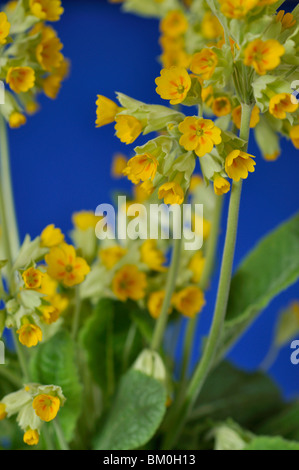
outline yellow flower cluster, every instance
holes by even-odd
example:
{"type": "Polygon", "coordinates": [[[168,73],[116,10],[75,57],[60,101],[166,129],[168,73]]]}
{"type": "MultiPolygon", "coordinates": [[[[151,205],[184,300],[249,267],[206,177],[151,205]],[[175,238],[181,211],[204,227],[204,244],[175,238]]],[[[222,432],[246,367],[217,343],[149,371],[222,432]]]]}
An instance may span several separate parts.
{"type": "Polygon", "coordinates": [[[46,23],[59,21],[63,11],[60,0],[31,0],[27,2],[9,2],[0,15],[0,35],[1,57],[0,78],[8,85],[5,94],[5,103],[1,108],[4,117],[12,128],[17,128],[25,124],[27,120],[26,115],[31,115],[38,111],[39,107],[37,101],[38,95],[43,92],[51,99],[55,99],[61,87],[62,82],[68,75],[68,62],[61,52],[63,46],[54,28],[46,23]],[[13,32],[15,23],[18,24],[17,33],[13,32]],[[25,25],[20,28],[20,24],[25,25]]]}

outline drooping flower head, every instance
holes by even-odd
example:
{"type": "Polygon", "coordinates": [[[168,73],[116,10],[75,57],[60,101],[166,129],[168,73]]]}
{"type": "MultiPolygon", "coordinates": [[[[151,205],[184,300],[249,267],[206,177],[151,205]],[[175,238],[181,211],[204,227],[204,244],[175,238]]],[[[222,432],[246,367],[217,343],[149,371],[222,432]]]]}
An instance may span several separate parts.
{"type": "Polygon", "coordinates": [[[219,176],[214,179],[214,190],[216,195],[220,196],[225,194],[229,192],[230,190],[230,186],[231,186],[228,180],[220,176],[219,176]]]}
{"type": "Polygon", "coordinates": [[[29,429],[24,434],[23,439],[24,443],[30,446],[34,446],[38,444],[39,442],[39,433],[37,430],[33,430],[29,429]]]}
{"type": "Polygon", "coordinates": [[[147,284],[146,277],[145,273],[141,272],[136,266],[132,265],[126,265],[120,270],[116,273],[112,283],[112,288],[115,295],[119,300],[124,301],[128,299],[137,300],[143,299],[145,295],[145,291],[147,284]]]}
{"type": "Polygon", "coordinates": [[[190,286],[180,291],[173,296],[173,304],[178,311],[183,315],[190,318],[195,318],[196,314],[200,313],[205,304],[204,294],[198,287],[194,286],[190,286]]]}
{"type": "Polygon", "coordinates": [[[269,111],[275,118],[280,119],[285,119],[287,115],[287,113],[292,113],[298,110],[298,103],[294,103],[292,99],[292,95],[285,93],[281,93],[272,97],[269,104],[269,111]]]}
{"type": "Polygon", "coordinates": [[[254,160],[255,157],[251,155],[240,150],[233,150],[227,157],[225,163],[225,170],[228,176],[232,179],[237,182],[241,179],[245,179],[248,177],[248,173],[251,172],[251,173],[255,171],[255,166],[256,164],[254,160]]]}
{"type": "Polygon", "coordinates": [[[97,114],[96,127],[101,127],[112,123],[115,121],[115,117],[117,113],[119,110],[119,106],[113,101],[101,95],[98,95],[98,98],[96,102],[97,107],[96,114],[97,114]]]}
{"type": "Polygon", "coordinates": [[[11,25],[10,24],[8,21],[6,13],[2,12],[0,12],[0,44],[2,45],[6,43],[7,42],[7,38],[9,34],[11,25]]]}
{"type": "Polygon", "coordinates": [[[42,341],[42,332],[40,328],[36,325],[28,323],[25,323],[17,332],[18,336],[19,334],[19,339],[20,343],[29,348],[36,346],[38,343],[42,341]]]}
{"type": "Polygon", "coordinates": [[[40,19],[44,21],[49,21],[54,22],[59,20],[64,11],[61,5],[61,0],[30,0],[29,3],[32,14],[40,19]]]}
{"type": "Polygon", "coordinates": [[[60,399],[54,396],[42,394],[35,397],[33,401],[32,406],[36,414],[42,421],[49,422],[56,418],[57,415],[60,408],[60,399]]]}
{"type": "Polygon", "coordinates": [[[245,52],[244,64],[248,66],[252,66],[259,75],[265,75],[267,71],[275,69],[281,62],[281,57],[285,54],[285,49],[277,40],[271,39],[264,41],[260,39],[257,39],[252,42],[246,47],[245,52]]]}
{"type": "Polygon", "coordinates": [[[160,25],[161,32],[165,34],[166,36],[175,37],[179,36],[183,34],[187,31],[188,27],[188,22],[185,16],[182,11],[178,10],[174,10],[169,12],[161,22],[160,25]]]}
{"type": "Polygon", "coordinates": [[[140,181],[153,180],[155,177],[158,165],[158,160],[152,155],[148,153],[142,155],[137,155],[129,160],[127,166],[123,172],[134,184],[139,184],[140,181]]]}
{"type": "Polygon", "coordinates": [[[6,80],[12,90],[17,94],[26,92],[33,88],[35,83],[35,74],[34,70],[30,67],[10,67],[6,76],[6,80]]]}
{"type": "Polygon", "coordinates": [[[141,133],[143,129],[142,123],[138,119],[133,116],[123,115],[118,115],[115,119],[116,123],[115,125],[116,135],[123,143],[127,144],[131,144],[138,138],[141,133]]]}
{"type": "Polygon", "coordinates": [[[175,204],[181,205],[184,201],[185,195],[183,190],[180,185],[176,182],[172,181],[174,182],[168,182],[160,186],[158,194],[159,199],[164,199],[164,203],[168,205],[177,205],[175,204]]]}
{"type": "Polygon", "coordinates": [[[210,49],[206,48],[201,51],[195,54],[192,59],[190,66],[190,70],[195,74],[200,76],[204,80],[210,79],[213,75],[216,67],[218,63],[218,58],[214,51],[210,49]]]}

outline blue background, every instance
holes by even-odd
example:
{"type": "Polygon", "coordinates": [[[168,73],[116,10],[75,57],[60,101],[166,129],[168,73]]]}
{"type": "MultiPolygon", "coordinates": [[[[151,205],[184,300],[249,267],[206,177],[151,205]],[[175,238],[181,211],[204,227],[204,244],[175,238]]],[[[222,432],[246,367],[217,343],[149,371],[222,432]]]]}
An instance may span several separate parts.
{"type": "MultiPolygon", "coordinates": [[[[71,59],[72,67],[70,78],[64,84],[59,97],[55,102],[41,97],[42,111],[30,119],[25,127],[10,132],[13,174],[17,210],[22,239],[27,232],[36,237],[48,223],[54,223],[65,231],[71,229],[71,214],[76,210],[95,209],[98,204],[109,201],[113,190],[119,188],[128,190],[131,186],[125,181],[117,182],[110,177],[112,155],[119,151],[129,154],[132,149],[122,144],[114,136],[113,125],[100,129],[95,128],[95,104],[97,93],[114,99],[114,91],[121,91],[137,99],[151,103],[160,103],[159,98],[155,92],[154,79],[159,75],[160,67],[156,59],[160,53],[158,42],[158,22],[121,13],[119,6],[110,4],[105,0],[64,0],[65,13],[60,22],[55,25],[65,46],[64,54],[71,59]]],[[[262,236],[298,210],[298,190],[299,156],[290,142],[283,142],[283,154],[276,163],[267,163],[258,156],[256,172],[246,182],[244,186],[236,260],[236,265],[262,236]]],[[[274,325],[280,309],[298,297],[298,283],[274,301],[235,348],[229,356],[235,363],[249,370],[256,369],[267,352],[272,337],[274,325]]],[[[290,361],[290,348],[284,348],[271,372],[289,398],[299,393],[299,366],[293,366],[290,361]]],[[[217,284],[216,276],[207,297],[208,305],[199,321],[199,336],[207,333],[210,324],[217,284]]],[[[254,142],[250,146],[250,152],[259,155],[254,142]]]]}

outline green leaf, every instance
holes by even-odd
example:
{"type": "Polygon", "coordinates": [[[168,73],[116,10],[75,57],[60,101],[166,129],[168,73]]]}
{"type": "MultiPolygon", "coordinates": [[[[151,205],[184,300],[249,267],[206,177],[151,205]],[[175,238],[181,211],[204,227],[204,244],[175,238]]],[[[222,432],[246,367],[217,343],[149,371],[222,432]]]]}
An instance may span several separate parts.
{"type": "Polygon", "coordinates": [[[59,418],[65,437],[68,442],[72,440],[77,421],[81,411],[82,395],[82,388],[79,381],[79,377],[76,362],[74,344],[69,335],[66,331],[61,331],[47,342],[41,344],[35,351],[30,364],[30,368],[33,381],[46,385],[51,384],[60,386],[67,400],[64,406],[59,412],[59,418]]]}
{"type": "Polygon", "coordinates": [[[296,215],[290,220],[282,225],[264,238],[242,263],[233,277],[230,294],[222,341],[220,348],[219,354],[223,355],[230,347],[252,323],[261,311],[266,308],[269,304],[277,295],[297,281],[299,277],[299,215],[296,215]]]}
{"type": "Polygon", "coordinates": [[[267,417],[272,416],[282,405],[280,392],[276,386],[269,377],[260,372],[254,373],[247,373],[236,368],[228,362],[222,362],[210,375],[204,387],[190,420],[195,421],[205,418],[213,419],[219,421],[223,421],[230,418],[237,422],[248,429],[255,430],[255,425],[267,417]]]}
{"type": "Polygon", "coordinates": [[[139,448],[145,445],[154,435],[158,429],[163,419],[166,408],[166,390],[162,383],[138,371],[131,370],[122,378],[116,399],[112,406],[111,412],[102,431],[95,439],[94,450],[131,450],[139,448]]]}
{"type": "Polygon", "coordinates": [[[258,433],[265,435],[279,435],[291,440],[299,441],[299,429],[298,425],[299,419],[299,401],[291,404],[286,405],[281,411],[268,419],[261,424],[258,428],[258,433]]]}
{"type": "MultiPolygon", "coordinates": [[[[94,379],[101,387],[105,391],[109,388],[109,384],[114,383],[116,378],[119,378],[123,372],[124,364],[124,352],[129,330],[131,324],[130,309],[127,304],[109,299],[101,299],[92,315],[86,322],[80,336],[80,339],[87,353],[88,363],[94,379]]],[[[128,360],[134,361],[142,348],[139,334],[134,340],[128,360]]]]}
{"type": "Polygon", "coordinates": [[[279,437],[257,437],[252,440],[250,444],[245,447],[244,450],[255,450],[253,451],[262,450],[288,450],[286,451],[295,450],[299,450],[299,442],[294,442],[285,440],[279,437]]]}

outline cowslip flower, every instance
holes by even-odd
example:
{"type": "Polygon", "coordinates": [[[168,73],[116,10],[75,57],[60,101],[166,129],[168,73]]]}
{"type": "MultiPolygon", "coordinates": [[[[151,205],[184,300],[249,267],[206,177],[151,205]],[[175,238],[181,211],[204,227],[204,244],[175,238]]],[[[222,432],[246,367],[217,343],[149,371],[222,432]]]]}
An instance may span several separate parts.
{"type": "Polygon", "coordinates": [[[285,10],[281,10],[277,13],[276,20],[277,22],[281,22],[283,30],[284,29],[288,29],[293,27],[296,23],[296,19],[295,19],[293,14],[289,13],[285,13],[285,10]]]}
{"type": "Polygon", "coordinates": [[[299,149],[299,125],[295,125],[297,126],[293,126],[290,131],[290,137],[295,148],[299,149]]]}
{"type": "Polygon", "coordinates": [[[2,403],[0,403],[0,421],[4,420],[5,419],[7,415],[6,410],[6,405],[2,403]]]}
{"type": "Polygon", "coordinates": [[[54,396],[43,394],[39,394],[41,395],[36,396],[33,401],[32,406],[36,414],[42,421],[49,422],[56,418],[57,415],[60,408],[60,399],[54,396]]]}
{"type": "Polygon", "coordinates": [[[127,166],[123,172],[123,174],[127,176],[129,180],[131,180],[135,184],[139,184],[140,181],[153,180],[156,174],[158,165],[159,164],[156,158],[151,154],[147,153],[142,155],[137,155],[128,161],[127,166]]]}
{"type": "Polygon", "coordinates": [[[160,25],[161,32],[168,36],[172,37],[176,37],[182,35],[187,31],[188,27],[188,22],[184,14],[179,10],[175,10],[169,12],[161,22],[160,25]]]}
{"type": "Polygon", "coordinates": [[[119,110],[119,106],[113,101],[101,95],[98,95],[96,103],[97,107],[96,114],[97,114],[96,127],[98,128],[114,122],[115,121],[115,117],[119,110]]]}
{"type": "Polygon", "coordinates": [[[50,325],[56,322],[60,317],[60,313],[61,313],[55,306],[51,305],[42,305],[39,309],[39,310],[42,314],[43,321],[48,325],[50,325]]]}
{"type": "Polygon", "coordinates": [[[166,100],[170,100],[170,104],[175,105],[180,103],[184,101],[191,87],[191,79],[186,69],[181,67],[174,66],[168,69],[162,69],[160,77],[156,78],[155,82],[157,86],[156,91],[161,97],[161,98],[166,100]]]}
{"type": "Polygon", "coordinates": [[[205,304],[204,294],[198,287],[194,286],[189,286],[191,287],[187,287],[179,292],[174,294],[172,301],[175,308],[183,315],[190,318],[194,318],[198,314],[200,313],[205,304]]]}
{"type": "MultiPolygon", "coordinates": [[[[237,128],[240,129],[241,125],[242,113],[242,107],[241,105],[233,109],[232,114],[232,119],[237,128]]],[[[260,111],[256,104],[252,111],[250,123],[250,128],[255,128],[258,123],[259,123],[260,119],[260,111]]]]}
{"type": "Polygon", "coordinates": [[[132,265],[126,265],[120,270],[116,274],[113,279],[112,284],[112,289],[115,295],[119,300],[124,301],[129,299],[137,301],[143,299],[145,295],[145,291],[147,284],[146,277],[145,273],[141,272],[136,266],[132,265]]]}
{"type": "Polygon", "coordinates": [[[39,441],[39,433],[37,430],[33,430],[29,429],[24,433],[23,440],[24,443],[30,446],[33,446],[38,445],[39,441]]]}
{"type": "Polygon", "coordinates": [[[158,195],[159,199],[164,199],[164,204],[177,205],[175,204],[181,205],[184,201],[185,196],[183,190],[179,184],[175,182],[168,182],[164,184],[159,188],[158,195]]]}
{"type": "Polygon", "coordinates": [[[237,182],[241,179],[245,179],[248,177],[248,173],[251,172],[251,173],[255,171],[255,166],[256,164],[254,160],[255,157],[251,155],[240,150],[234,150],[226,157],[225,166],[225,170],[229,178],[230,178],[237,182]]]}
{"type": "Polygon", "coordinates": [[[179,127],[179,131],[183,134],[180,140],[180,145],[188,151],[194,151],[198,157],[202,157],[213,150],[214,145],[218,145],[222,142],[221,133],[221,129],[216,126],[213,121],[201,118],[191,117],[187,117],[184,121],[180,123],[179,127]]]}
{"type": "Polygon", "coordinates": [[[287,113],[291,113],[295,112],[298,108],[298,103],[294,103],[292,99],[292,95],[291,95],[287,93],[281,93],[272,97],[269,104],[269,111],[275,118],[280,119],[285,119],[287,115],[287,113]]]}
{"type": "Polygon", "coordinates": [[[257,39],[252,42],[246,47],[245,52],[244,64],[247,66],[252,66],[259,75],[265,75],[268,70],[272,70],[276,68],[281,62],[281,57],[285,54],[285,49],[277,40],[271,39],[264,41],[260,39],[257,39]]]}
{"type": "Polygon", "coordinates": [[[51,248],[59,245],[63,243],[64,241],[64,236],[59,228],[56,228],[54,224],[50,224],[52,225],[49,225],[42,231],[41,236],[41,245],[42,247],[51,248]]]}
{"type": "Polygon", "coordinates": [[[141,133],[143,129],[142,123],[138,119],[133,116],[124,115],[120,115],[115,118],[116,123],[115,125],[116,135],[123,143],[127,144],[131,144],[138,138],[141,133]]]}
{"type": "Polygon", "coordinates": [[[119,153],[114,155],[113,160],[111,172],[113,177],[115,178],[119,178],[123,177],[123,171],[124,171],[126,167],[128,162],[126,156],[125,156],[122,154],[119,153]]]}
{"type": "Polygon", "coordinates": [[[18,94],[22,92],[26,92],[33,88],[35,84],[35,74],[34,70],[30,67],[10,67],[6,77],[6,81],[14,92],[18,94]]]}
{"type": "Polygon", "coordinates": [[[214,190],[216,195],[220,196],[229,192],[231,186],[228,180],[220,176],[217,176],[214,180],[214,190]]]}
{"type": "Polygon", "coordinates": [[[10,128],[15,129],[16,129],[26,124],[27,120],[25,115],[19,112],[15,111],[11,113],[9,117],[9,124],[10,128]]]}
{"type": "Polygon", "coordinates": [[[50,71],[59,67],[61,64],[64,58],[63,54],[60,52],[63,47],[63,45],[60,41],[54,29],[48,26],[42,29],[42,36],[41,41],[38,45],[36,49],[36,55],[37,59],[43,70],[50,71]]]}
{"type": "Polygon", "coordinates": [[[99,256],[102,262],[106,268],[110,270],[111,269],[126,255],[127,251],[126,249],[120,246],[116,245],[108,248],[102,249],[99,252],[99,256]]]}
{"type": "Polygon", "coordinates": [[[213,74],[218,63],[218,58],[216,54],[211,49],[205,48],[200,51],[193,56],[191,62],[190,66],[190,70],[195,74],[200,76],[203,80],[207,80],[211,78],[213,74]]]}
{"type": "Polygon", "coordinates": [[[196,283],[196,284],[200,282],[202,276],[206,261],[203,255],[202,251],[199,251],[194,254],[189,263],[188,268],[192,273],[192,282],[196,283]]]}
{"type": "Polygon", "coordinates": [[[29,348],[36,346],[38,343],[42,341],[42,332],[40,328],[36,325],[28,323],[26,323],[18,330],[17,331],[18,336],[19,334],[19,339],[20,343],[29,348]]]}
{"type": "Polygon", "coordinates": [[[51,75],[42,80],[42,87],[45,94],[48,98],[55,100],[61,88],[61,86],[63,79],[59,74],[55,73],[51,75]]]}
{"type": "Polygon", "coordinates": [[[25,287],[28,289],[37,289],[41,286],[42,278],[42,274],[39,270],[32,267],[28,269],[22,274],[23,281],[24,279],[25,287]]]}
{"type": "Polygon", "coordinates": [[[10,24],[8,21],[7,16],[4,12],[0,12],[0,43],[1,45],[6,44],[8,35],[9,35],[11,25],[10,24]]]}
{"type": "Polygon", "coordinates": [[[141,262],[147,265],[151,270],[161,272],[165,271],[167,269],[163,265],[166,261],[163,252],[157,248],[157,240],[151,240],[149,239],[144,242],[141,247],[141,262]]]}
{"type": "Polygon", "coordinates": [[[218,0],[221,5],[221,12],[226,16],[230,18],[240,19],[245,17],[249,11],[253,9],[254,7],[258,5],[259,1],[260,0],[218,0]]]}
{"type": "Polygon", "coordinates": [[[229,114],[230,114],[232,106],[230,100],[226,97],[218,97],[213,101],[212,108],[213,113],[218,117],[225,116],[229,114]]]}
{"type": "Polygon", "coordinates": [[[64,284],[67,287],[71,287],[79,284],[83,282],[86,275],[90,272],[90,268],[84,259],[80,257],[77,257],[74,246],[64,243],[60,246],[51,248],[50,253],[45,256],[45,260],[48,266],[48,271],[49,276],[64,284]]]}
{"type": "Polygon", "coordinates": [[[61,0],[29,0],[29,4],[32,14],[38,18],[44,21],[48,21],[55,22],[59,20],[64,11],[61,5],[61,0]]]}
{"type": "Polygon", "coordinates": [[[276,152],[275,150],[275,152],[271,154],[267,154],[263,155],[264,159],[267,161],[271,161],[271,162],[275,161],[280,157],[281,153],[278,149],[276,152]]]}
{"type": "MultiPolygon", "coordinates": [[[[166,291],[162,290],[161,291],[157,291],[150,294],[147,305],[150,314],[154,319],[158,319],[160,316],[165,296],[165,292],[166,291]]],[[[172,309],[171,305],[169,309],[169,314],[171,313],[172,309]]]]}
{"type": "Polygon", "coordinates": [[[224,31],[222,26],[217,17],[211,12],[206,12],[203,18],[201,26],[201,31],[204,38],[209,39],[214,39],[223,35],[224,31]]]}
{"type": "Polygon", "coordinates": [[[72,219],[73,225],[78,229],[82,231],[86,231],[90,229],[91,228],[95,229],[96,225],[100,221],[102,217],[98,216],[95,215],[93,211],[80,211],[82,212],[77,212],[73,214],[72,219]]]}

